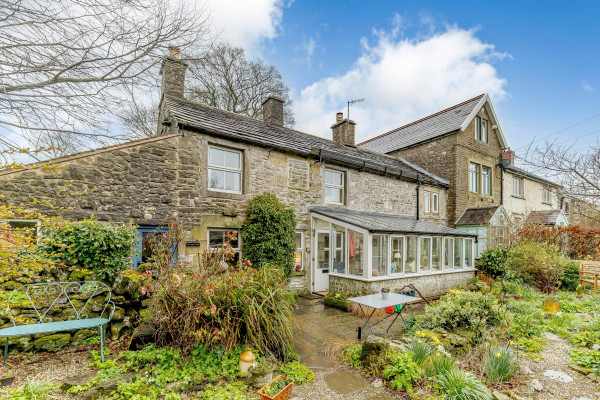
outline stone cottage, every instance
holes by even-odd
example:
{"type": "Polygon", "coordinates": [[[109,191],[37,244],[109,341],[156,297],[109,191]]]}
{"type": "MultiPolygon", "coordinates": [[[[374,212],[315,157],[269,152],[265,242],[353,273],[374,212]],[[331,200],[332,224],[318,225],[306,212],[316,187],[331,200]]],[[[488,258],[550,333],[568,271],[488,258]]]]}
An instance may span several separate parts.
{"type": "MultiPolygon", "coordinates": [[[[359,144],[361,148],[403,158],[411,162],[427,159],[426,169],[449,181],[446,204],[449,225],[477,235],[476,258],[484,251],[490,239],[500,241],[508,223],[522,224],[531,213],[554,211],[550,215],[557,216],[559,225],[565,223],[561,186],[515,166],[515,153],[509,149],[489,96],[483,94],[416,121],[407,124],[359,144]]],[[[421,195],[424,202],[435,194],[423,191],[421,195]]],[[[533,217],[530,221],[539,221],[533,217]]]]}
{"type": "MultiPolygon", "coordinates": [[[[191,260],[202,251],[222,245],[228,231],[238,229],[245,217],[245,211],[251,198],[265,192],[275,193],[283,202],[294,208],[298,221],[296,262],[302,270],[294,279],[300,290],[319,292],[335,288],[358,293],[372,292],[381,286],[400,287],[413,282],[427,295],[439,294],[470,279],[474,270],[474,235],[448,227],[448,191],[449,181],[406,160],[355,146],[355,123],[338,114],[332,127],[332,140],[283,127],[283,101],[272,96],[263,102],[264,120],[257,120],[184,99],[186,63],[176,53],[165,59],[162,67],[163,93],[160,105],[157,136],[71,155],[48,161],[57,167],[50,170],[39,167],[16,171],[0,171],[0,195],[3,201],[26,204],[33,198],[50,200],[53,208],[37,203],[43,211],[77,219],[94,216],[101,220],[139,225],[139,255],[133,260],[136,265],[148,258],[147,235],[163,230],[170,221],[179,220],[184,228],[184,241],[177,250],[179,258],[191,260]]],[[[242,245],[238,241],[234,246],[239,254],[242,245]]]]}

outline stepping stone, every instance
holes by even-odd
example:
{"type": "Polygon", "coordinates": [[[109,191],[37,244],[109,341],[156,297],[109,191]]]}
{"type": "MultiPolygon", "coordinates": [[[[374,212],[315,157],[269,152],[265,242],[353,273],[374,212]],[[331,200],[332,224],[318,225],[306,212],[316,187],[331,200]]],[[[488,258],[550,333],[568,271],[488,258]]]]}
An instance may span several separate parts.
{"type": "Polygon", "coordinates": [[[311,354],[318,352],[318,350],[315,346],[300,338],[294,341],[294,350],[300,355],[298,356],[303,356],[311,354]]]}
{"type": "Polygon", "coordinates": [[[310,354],[305,356],[300,356],[300,361],[308,367],[311,368],[315,368],[326,369],[335,367],[336,363],[328,357],[319,353],[310,354]]]}
{"type": "Polygon", "coordinates": [[[544,332],[542,335],[547,339],[551,341],[562,341],[562,339],[558,336],[552,333],[548,332],[544,332]]]}
{"type": "Polygon", "coordinates": [[[369,386],[368,382],[359,375],[351,372],[345,371],[338,371],[325,376],[324,379],[329,388],[335,391],[340,394],[344,395],[348,395],[369,386]]]}
{"type": "Polygon", "coordinates": [[[388,395],[384,393],[379,393],[365,399],[368,400],[393,400],[393,398],[388,395]]]}
{"type": "Polygon", "coordinates": [[[546,377],[560,382],[566,383],[570,383],[574,380],[570,376],[565,373],[559,371],[547,370],[542,374],[546,377]]]}

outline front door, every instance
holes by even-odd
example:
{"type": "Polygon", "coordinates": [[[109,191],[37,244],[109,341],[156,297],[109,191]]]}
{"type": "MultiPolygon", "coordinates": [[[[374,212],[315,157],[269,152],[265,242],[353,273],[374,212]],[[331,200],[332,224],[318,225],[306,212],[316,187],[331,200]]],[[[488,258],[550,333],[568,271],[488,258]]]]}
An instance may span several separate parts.
{"type": "Polygon", "coordinates": [[[317,250],[313,258],[313,291],[315,292],[328,291],[329,285],[330,257],[330,234],[329,229],[325,231],[316,231],[315,242],[315,246],[312,247],[317,250]]]}

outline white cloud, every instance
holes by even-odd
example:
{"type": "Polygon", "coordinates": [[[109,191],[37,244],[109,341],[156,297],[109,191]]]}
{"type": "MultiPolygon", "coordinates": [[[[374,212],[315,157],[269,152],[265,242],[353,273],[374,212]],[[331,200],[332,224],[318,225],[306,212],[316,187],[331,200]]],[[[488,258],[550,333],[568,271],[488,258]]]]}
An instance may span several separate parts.
{"type": "Polygon", "coordinates": [[[590,93],[595,93],[597,89],[597,88],[594,87],[590,85],[587,81],[583,81],[581,84],[583,90],[590,93]]]}
{"type": "Polygon", "coordinates": [[[312,37],[307,41],[309,42],[305,42],[303,46],[306,53],[306,59],[305,59],[308,69],[311,69],[311,62],[312,56],[316,47],[316,43],[314,39],[312,37]]]}
{"type": "Polygon", "coordinates": [[[262,41],[276,37],[280,26],[283,13],[284,0],[206,0],[206,10],[211,14],[211,31],[221,40],[228,41],[234,45],[242,47],[251,53],[257,51],[262,41]]]}
{"type": "Polygon", "coordinates": [[[365,98],[365,102],[351,106],[351,118],[357,122],[357,141],[361,141],[480,94],[489,93],[495,101],[505,97],[506,80],[499,77],[491,62],[507,56],[496,52],[493,45],[485,44],[475,36],[475,30],[466,30],[448,26],[442,33],[435,33],[420,39],[398,39],[396,33],[387,34],[375,31],[375,44],[371,46],[366,38],[362,40],[363,51],[352,67],[342,75],[324,78],[301,90],[294,103],[297,129],[327,137],[331,134],[329,128],[334,121],[335,113],[339,111],[346,113],[346,101],[355,98],[365,98]]]}

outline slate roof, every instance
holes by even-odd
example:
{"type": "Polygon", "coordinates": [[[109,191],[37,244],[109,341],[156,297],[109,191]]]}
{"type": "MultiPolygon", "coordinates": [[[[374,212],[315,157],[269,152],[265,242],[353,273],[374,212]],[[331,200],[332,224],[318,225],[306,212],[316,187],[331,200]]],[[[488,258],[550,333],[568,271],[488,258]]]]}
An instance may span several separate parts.
{"type": "Polygon", "coordinates": [[[545,211],[531,211],[526,219],[526,223],[530,224],[554,226],[557,222],[557,220],[561,214],[561,210],[549,210],[545,211]]]}
{"type": "Polygon", "coordinates": [[[460,130],[466,119],[480,102],[485,95],[483,94],[431,115],[395,129],[366,141],[357,145],[363,148],[382,153],[387,153],[447,134],[460,130]]]}
{"type": "Polygon", "coordinates": [[[487,225],[491,219],[494,215],[496,211],[500,206],[491,206],[493,207],[471,208],[467,208],[463,213],[459,219],[455,224],[456,226],[463,225],[487,225]]]}
{"type": "Polygon", "coordinates": [[[189,128],[239,141],[307,156],[317,156],[321,154],[342,160],[346,160],[354,165],[377,168],[382,172],[396,172],[408,178],[416,178],[417,175],[421,176],[423,182],[439,185],[449,185],[448,181],[404,160],[364,149],[342,145],[330,140],[291,129],[270,124],[266,122],[187,100],[178,96],[165,95],[163,99],[171,116],[175,118],[177,123],[189,128]]]}
{"type": "Polygon", "coordinates": [[[502,166],[507,170],[516,174],[524,176],[530,179],[542,182],[555,187],[563,187],[553,182],[532,173],[517,167],[511,164],[507,164],[503,162],[508,160],[503,160],[502,166]]]}
{"type": "Polygon", "coordinates": [[[343,208],[331,207],[314,206],[307,209],[312,212],[344,222],[357,227],[365,229],[371,232],[415,234],[428,235],[439,235],[469,237],[477,235],[439,225],[414,218],[409,216],[369,212],[351,210],[343,208]]]}

